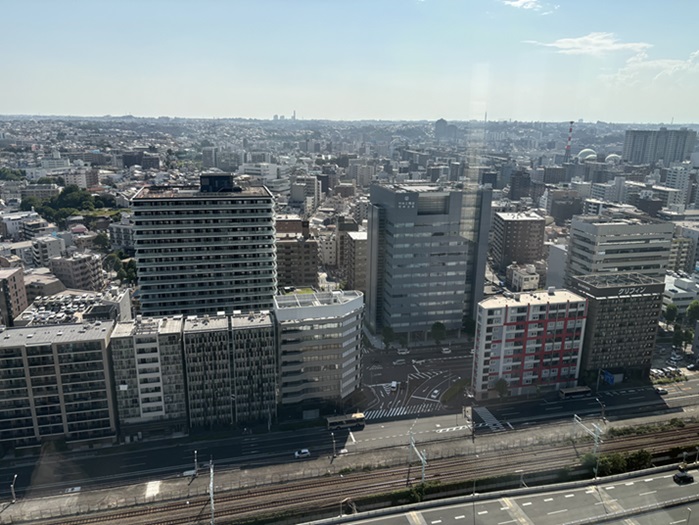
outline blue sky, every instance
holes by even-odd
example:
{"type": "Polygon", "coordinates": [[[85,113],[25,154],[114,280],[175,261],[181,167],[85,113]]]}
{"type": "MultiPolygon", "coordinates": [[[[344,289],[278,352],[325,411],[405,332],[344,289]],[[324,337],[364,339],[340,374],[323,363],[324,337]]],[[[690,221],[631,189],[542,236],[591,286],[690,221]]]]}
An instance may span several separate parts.
{"type": "Polygon", "coordinates": [[[486,110],[490,120],[600,120],[616,122],[699,122],[699,40],[696,36],[699,2],[672,0],[582,0],[225,0],[0,0],[0,114],[113,115],[269,118],[296,110],[298,118],[358,119],[455,120],[482,118],[486,110]]]}

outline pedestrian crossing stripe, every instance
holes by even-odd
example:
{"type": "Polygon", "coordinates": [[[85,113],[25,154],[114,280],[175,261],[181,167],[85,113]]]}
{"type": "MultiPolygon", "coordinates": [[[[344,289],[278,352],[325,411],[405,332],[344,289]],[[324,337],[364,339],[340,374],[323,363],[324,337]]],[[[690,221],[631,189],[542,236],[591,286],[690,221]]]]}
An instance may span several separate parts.
{"type": "Polygon", "coordinates": [[[393,417],[411,414],[434,412],[437,406],[433,403],[422,403],[424,404],[404,407],[395,407],[390,409],[376,410],[369,410],[364,412],[366,420],[370,420],[393,417]]]}

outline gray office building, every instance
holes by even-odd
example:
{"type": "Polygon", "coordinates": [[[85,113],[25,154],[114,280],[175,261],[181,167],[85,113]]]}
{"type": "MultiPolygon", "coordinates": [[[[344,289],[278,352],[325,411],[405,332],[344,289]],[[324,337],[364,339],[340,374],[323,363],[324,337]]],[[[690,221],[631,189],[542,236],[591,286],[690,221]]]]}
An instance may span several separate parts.
{"type": "Polygon", "coordinates": [[[636,164],[649,164],[662,160],[665,166],[688,159],[694,148],[696,140],[696,131],[683,128],[676,130],[669,130],[662,126],[659,130],[626,130],[622,157],[625,162],[636,164]]]}
{"type": "Polygon", "coordinates": [[[373,185],[370,190],[370,201],[367,249],[368,270],[367,279],[367,322],[371,332],[380,333],[384,327],[389,327],[397,334],[404,334],[411,338],[424,339],[435,322],[442,322],[448,331],[459,330],[465,318],[474,318],[476,304],[482,299],[485,270],[492,190],[488,187],[468,186],[443,186],[422,182],[385,185],[373,185]]]}

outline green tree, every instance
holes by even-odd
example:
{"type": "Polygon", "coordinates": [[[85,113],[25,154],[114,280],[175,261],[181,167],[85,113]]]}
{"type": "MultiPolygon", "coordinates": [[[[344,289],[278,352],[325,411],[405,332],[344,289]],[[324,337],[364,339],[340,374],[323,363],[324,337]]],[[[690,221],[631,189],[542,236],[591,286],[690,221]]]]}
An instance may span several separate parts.
{"type": "Polygon", "coordinates": [[[675,328],[672,339],[672,344],[676,346],[680,346],[683,344],[684,340],[684,334],[682,329],[678,327],[675,327],[675,328]]]}
{"type": "Polygon", "coordinates": [[[683,339],[682,341],[684,345],[692,345],[692,344],[694,340],[694,330],[690,328],[689,328],[683,331],[683,339]]]}
{"type": "Polygon", "coordinates": [[[100,232],[94,239],[93,243],[101,252],[107,253],[111,245],[109,237],[106,233],[100,232]]]}
{"type": "Polygon", "coordinates": [[[5,181],[19,181],[25,179],[25,174],[22,170],[9,168],[5,167],[0,167],[0,180],[5,181]]]}
{"type": "Polygon", "coordinates": [[[30,197],[23,198],[20,205],[20,211],[29,211],[33,208],[36,210],[43,205],[43,201],[39,198],[32,196],[28,196],[30,197]]]}
{"type": "Polygon", "coordinates": [[[446,337],[446,329],[443,323],[439,322],[435,322],[431,328],[431,334],[438,346],[446,337]]]}
{"type": "Polygon", "coordinates": [[[502,398],[507,396],[509,391],[509,383],[503,378],[499,378],[496,382],[494,386],[494,390],[498,393],[498,395],[502,398]]]}
{"type": "Polygon", "coordinates": [[[696,324],[697,320],[699,320],[699,300],[693,300],[687,308],[685,315],[685,322],[689,327],[693,328],[696,324]]]}
{"type": "Polygon", "coordinates": [[[652,466],[652,461],[653,457],[651,453],[645,449],[641,449],[628,454],[626,461],[628,470],[639,470],[648,468],[652,466]]]}
{"type": "Polygon", "coordinates": [[[677,318],[678,314],[678,308],[673,302],[667,305],[664,315],[665,320],[668,324],[672,324],[677,318]]]}
{"type": "Polygon", "coordinates": [[[389,349],[391,344],[395,339],[395,334],[393,330],[390,326],[384,326],[382,330],[382,336],[384,344],[386,349],[389,349]]]}

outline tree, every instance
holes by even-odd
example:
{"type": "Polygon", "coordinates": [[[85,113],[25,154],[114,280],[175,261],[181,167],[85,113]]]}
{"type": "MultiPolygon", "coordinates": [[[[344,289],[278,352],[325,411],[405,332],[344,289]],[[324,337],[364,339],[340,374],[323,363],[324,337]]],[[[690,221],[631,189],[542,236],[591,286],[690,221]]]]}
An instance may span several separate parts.
{"type": "Polygon", "coordinates": [[[509,391],[509,383],[503,378],[499,378],[496,382],[494,386],[494,390],[498,393],[501,398],[506,397],[509,391]]]}
{"type": "Polygon", "coordinates": [[[109,237],[106,233],[101,232],[97,234],[97,235],[93,241],[93,243],[97,248],[106,253],[110,249],[111,243],[109,237]]]}
{"type": "Polygon", "coordinates": [[[443,323],[439,322],[435,322],[431,328],[431,334],[438,346],[441,341],[446,338],[446,329],[443,323]]]}
{"type": "Polygon", "coordinates": [[[684,341],[684,337],[683,330],[680,328],[676,326],[674,331],[672,340],[672,344],[678,347],[682,345],[684,341]]]}
{"type": "Polygon", "coordinates": [[[667,305],[664,316],[666,321],[666,323],[670,324],[674,322],[677,318],[678,314],[678,308],[673,302],[667,305]]]}
{"type": "Polygon", "coordinates": [[[694,340],[694,330],[690,328],[689,328],[683,331],[683,339],[682,341],[684,345],[692,345],[692,344],[694,340]]]}
{"type": "Polygon", "coordinates": [[[693,300],[687,308],[685,315],[685,321],[688,326],[692,328],[696,325],[697,320],[699,320],[699,300],[693,300]]]}
{"type": "Polygon", "coordinates": [[[390,326],[384,326],[382,330],[382,335],[384,344],[386,349],[390,348],[390,344],[395,340],[395,334],[393,330],[390,326]]]}

